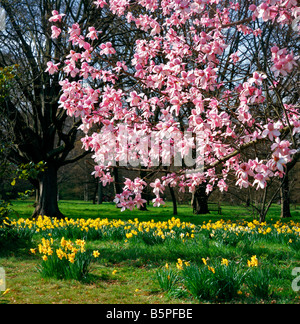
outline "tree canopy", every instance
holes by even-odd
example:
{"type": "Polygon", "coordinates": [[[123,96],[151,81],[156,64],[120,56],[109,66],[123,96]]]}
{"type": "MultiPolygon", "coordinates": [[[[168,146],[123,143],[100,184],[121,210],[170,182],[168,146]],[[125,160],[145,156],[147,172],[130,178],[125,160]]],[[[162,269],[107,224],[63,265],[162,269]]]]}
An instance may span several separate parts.
{"type": "MultiPolygon", "coordinates": [[[[48,71],[51,76],[63,71],[67,77],[60,82],[63,91],[59,105],[71,116],[80,117],[82,121],[81,129],[87,134],[82,140],[85,148],[93,151],[96,165],[94,174],[105,184],[115,181],[110,171],[116,164],[150,173],[157,172],[157,178],[151,185],[156,196],[153,202],[156,207],[164,203],[161,195],[168,185],[195,193],[204,183],[207,194],[217,187],[222,191],[228,189],[228,177],[233,174],[236,178],[236,185],[242,188],[254,187],[264,189],[271,178],[284,178],[287,170],[286,165],[298,156],[299,142],[299,96],[297,85],[299,81],[298,64],[299,44],[296,40],[299,33],[299,8],[296,0],[237,1],[203,0],[195,1],[103,1],[94,1],[100,12],[106,8],[116,15],[125,18],[132,34],[138,31],[140,35],[132,46],[132,59],[128,62],[122,61],[122,49],[109,42],[103,42],[97,47],[93,43],[103,32],[91,25],[87,33],[75,23],[68,30],[69,41],[73,46],[67,60],[58,62],[48,61],[48,71]],[[98,128],[97,132],[91,131],[93,126],[98,128]],[[99,87],[99,82],[105,86],[99,87]]],[[[147,184],[143,178],[125,179],[123,192],[116,197],[117,204],[124,209],[137,207],[145,203],[141,195],[147,184]]],[[[63,12],[56,11],[50,20],[53,24],[53,38],[59,38],[62,31],[59,27],[65,18],[63,12]]]]}

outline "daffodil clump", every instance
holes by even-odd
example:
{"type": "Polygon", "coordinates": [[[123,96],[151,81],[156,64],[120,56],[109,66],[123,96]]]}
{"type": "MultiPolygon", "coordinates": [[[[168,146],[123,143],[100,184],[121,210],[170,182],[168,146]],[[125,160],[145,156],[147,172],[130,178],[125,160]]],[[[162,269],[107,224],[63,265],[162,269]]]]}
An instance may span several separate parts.
{"type": "Polygon", "coordinates": [[[163,267],[157,271],[157,276],[158,282],[162,290],[171,294],[180,288],[187,291],[196,298],[200,300],[220,301],[222,300],[229,301],[235,299],[244,294],[241,290],[250,290],[254,297],[263,298],[268,298],[270,294],[270,277],[269,272],[260,265],[255,254],[246,263],[233,261],[225,258],[213,261],[208,258],[202,258],[202,264],[196,264],[179,258],[176,264],[176,268],[172,269],[168,263],[163,267]]]}
{"type": "Polygon", "coordinates": [[[99,257],[100,253],[97,251],[87,251],[86,246],[86,242],[83,240],[77,239],[75,243],[70,240],[66,240],[64,237],[58,242],[52,238],[48,239],[42,238],[42,242],[39,244],[37,249],[32,249],[30,250],[32,254],[40,253],[42,260],[39,270],[43,277],[53,277],[59,279],[70,279],[81,280],[86,279],[90,271],[90,267],[92,260],[99,257]]]}

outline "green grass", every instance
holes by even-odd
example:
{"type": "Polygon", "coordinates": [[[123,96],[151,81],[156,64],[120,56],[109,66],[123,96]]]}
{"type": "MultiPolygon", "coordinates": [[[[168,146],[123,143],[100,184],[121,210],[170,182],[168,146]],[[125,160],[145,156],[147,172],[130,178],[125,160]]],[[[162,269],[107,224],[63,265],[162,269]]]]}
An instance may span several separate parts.
{"type": "MultiPolygon", "coordinates": [[[[88,249],[97,250],[101,253],[100,258],[93,263],[91,275],[88,281],[82,282],[71,280],[58,280],[50,278],[44,279],[37,270],[40,261],[39,257],[30,253],[29,248],[36,248],[41,236],[35,235],[32,241],[15,241],[0,252],[0,267],[4,267],[6,274],[7,286],[10,290],[8,294],[0,298],[0,303],[12,303],[22,304],[26,303],[43,304],[59,303],[66,304],[77,303],[126,304],[199,303],[179,282],[178,287],[171,294],[163,291],[160,287],[157,278],[157,271],[167,263],[175,270],[178,258],[197,264],[202,263],[202,258],[207,258],[213,262],[220,262],[222,258],[245,264],[255,254],[259,260],[271,273],[272,296],[265,300],[254,298],[245,283],[241,288],[242,295],[229,303],[300,303],[300,294],[291,290],[291,284],[294,278],[292,274],[293,268],[300,266],[300,249],[293,249],[285,244],[263,238],[252,242],[246,240],[225,244],[202,233],[191,240],[187,240],[184,244],[179,240],[168,240],[163,244],[150,245],[140,241],[134,240],[124,244],[124,240],[93,240],[88,242],[88,249]]],[[[121,213],[113,204],[106,203],[100,206],[85,202],[63,201],[58,204],[65,216],[71,218],[102,218],[127,220],[137,218],[141,221],[163,221],[172,218],[172,206],[169,202],[165,208],[150,208],[147,212],[137,211],[121,213]]],[[[223,215],[219,215],[215,212],[209,215],[195,216],[189,206],[180,206],[178,218],[182,221],[201,224],[222,219],[235,221],[241,219],[250,221],[254,218],[245,207],[222,206],[223,215]]],[[[19,217],[29,218],[33,210],[32,201],[14,201],[13,206],[19,217]]],[[[266,221],[274,223],[280,216],[280,206],[274,205],[271,209],[266,221]]],[[[300,222],[300,212],[292,207],[293,221],[300,222]]]]}
{"type": "MultiPolygon", "coordinates": [[[[102,218],[127,220],[137,218],[141,221],[147,221],[153,219],[157,221],[166,221],[173,217],[172,202],[167,202],[165,207],[155,208],[151,206],[147,207],[149,211],[140,211],[138,210],[121,212],[114,203],[105,203],[101,205],[94,205],[90,202],[78,201],[59,201],[59,207],[64,216],[70,218],[82,218],[86,219],[91,218],[102,218]]],[[[226,220],[229,219],[233,221],[240,219],[243,219],[249,221],[254,218],[250,210],[242,206],[232,206],[224,204],[222,206],[222,215],[218,215],[216,211],[214,211],[207,215],[194,215],[192,209],[189,205],[180,205],[178,209],[178,216],[175,217],[182,220],[180,221],[190,222],[197,225],[209,220],[213,222],[222,219],[226,220]]],[[[33,204],[34,202],[29,200],[23,201],[21,200],[12,202],[13,207],[19,217],[28,218],[31,216],[34,210],[33,204]]],[[[274,222],[280,218],[280,206],[275,204],[271,206],[271,207],[267,216],[267,221],[270,222],[271,218],[274,222]]],[[[300,207],[293,207],[291,209],[292,216],[295,221],[300,221],[300,207]]]]}

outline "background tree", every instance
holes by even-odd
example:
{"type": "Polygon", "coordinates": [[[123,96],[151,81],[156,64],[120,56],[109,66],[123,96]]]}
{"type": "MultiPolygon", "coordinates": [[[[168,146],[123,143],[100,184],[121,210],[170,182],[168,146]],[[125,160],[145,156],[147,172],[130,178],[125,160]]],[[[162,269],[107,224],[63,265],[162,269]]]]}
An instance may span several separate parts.
{"type": "MultiPolygon", "coordinates": [[[[0,226],[4,225],[3,224],[4,217],[7,217],[11,210],[10,204],[7,198],[5,187],[5,182],[7,175],[11,173],[11,165],[9,161],[7,156],[9,149],[10,143],[4,138],[0,136],[0,226]]],[[[8,94],[11,83],[15,76],[15,66],[0,68],[0,108],[3,104],[8,94]]],[[[5,225],[0,231],[0,241],[2,236],[6,236],[6,230],[5,225]]]]}
{"type": "MultiPolygon", "coordinates": [[[[12,144],[8,155],[10,160],[16,164],[38,163],[42,161],[46,164],[45,171],[41,173],[37,179],[30,179],[38,191],[38,202],[34,215],[62,216],[57,204],[57,171],[62,167],[77,161],[88,153],[83,151],[77,156],[69,157],[78,138],[78,127],[82,121],[77,117],[70,117],[67,112],[59,108],[59,99],[61,91],[61,87],[59,83],[62,79],[62,74],[49,74],[48,71],[53,72],[57,64],[68,60],[68,56],[73,47],[66,37],[68,30],[68,26],[78,22],[77,29],[88,33],[92,24],[98,32],[92,43],[94,47],[105,41],[112,40],[115,46],[119,46],[125,39],[120,20],[107,9],[97,10],[90,0],[64,0],[60,1],[52,0],[26,0],[22,1],[10,0],[0,0],[0,6],[5,9],[7,17],[6,30],[0,33],[0,67],[18,64],[18,71],[13,87],[1,108],[0,134],[2,138],[7,138],[12,144]],[[53,14],[53,10],[63,11],[65,16],[59,17],[58,26],[56,30],[48,20],[53,14]],[[58,29],[62,30],[62,35],[55,37],[58,29]],[[53,65],[46,64],[52,59],[53,65]]],[[[87,48],[85,53],[88,57],[91,48],[87,48]]],[[[72,76],[74,71],[68,71],[72,76]]]]}

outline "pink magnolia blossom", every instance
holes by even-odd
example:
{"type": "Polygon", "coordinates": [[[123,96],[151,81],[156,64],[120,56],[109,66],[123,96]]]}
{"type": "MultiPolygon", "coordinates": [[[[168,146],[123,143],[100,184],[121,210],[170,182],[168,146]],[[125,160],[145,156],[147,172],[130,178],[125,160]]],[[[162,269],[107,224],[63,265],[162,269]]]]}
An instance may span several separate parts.
{"type": "Polygon", "coordinates": [[[99,47],[103,50],[99,53],[102,55],[104,54],[106,55],[115,54],[116,52],[114,48],[113,48],[111,43],[109,42],[108,42],[104,44],[99,45],[101,46],[99,47]]]}
{"type": "Polygon", "coordinates": [[[224,180],[225,179],[220,179],[222,180],[219,180],[217,185],[219,188],[221,192],[225,191],[223,190],[228,191],[228,186],[224,180]]]}
{"type": "Polygon", "coordinates": [[[257,185],[257,189],[261,188],[262,189],[266,188],[267,184],[267,182],[265,178],[262,174],[257,174],[255,177],[255,181],[253,182],[253,186],[257,185]]]}
{"type": "Polygon", "coordinates": [[[82,54],[81,53],[77,53],[73,50],[71,50],[69,56],[68,54],[67,58],[72,59],[70,60],[76,62],[82,58],[82,54]]]}
{"type": "Polygon", "coordinates": [[[282,141],[278,138],[276,138],[275,143],[271,146],[271,150],[276,154],[280,153],[283,156],[288,156],[291,154],[297,153],[296,152],[296,150],[292,150],[290,149],[291,143],[287,140],[282,141]]]}
{"type": "Polygon", "coordinates": [[[283,156],[279,153],[274,153],[272,158],[273,159],[269,161],[269,165],[270,169],[274,171],[279,170],[280,172],[284,172],[284,166],[287,164],[288,160],[287,158],[283,156]]]}
{"type": "Polygon", "coordinates": [[[147,200],[141,198],[141,195],[137,195],[134,200],[136,207],[139,208],[144,207],[147,202],[147,200]]]}
{"type": "Polygon", "coordinates": [[[270,70],[274,72],[275,77],[278,77],[281,73],[281,75],[286,76],[290,73],[291,73],[294,68],[298,65],[297,61],[299,57],[294,57],[294,56],[293,52],[289,53],[288,53],[286,48],[280,50],[277,46],[273,46],[271,50],[272,54],[272,60],[274,63],[270,70]]]}
{"type": "Polygon", "coordinates": [[[154,200],[153,198],[153,206],[156,207],[160,207],[161,205],[165,205],[165,203],[163,199],[158,197],[157,196],[154,200]]]}
{"type": "Polygon", "coordinates": [[[53,26],[51,27],[52,33],[51,38],[55,39],[59,37],[62,31],[61,29],[55,26],[53,26]]]}
{"type": "Polygon", "coordinates": [[[293,135],[298,134],[296,133],[300,133],[300,121],[295,121],[294,124],[293,135]]]}
{"type": "Polygon", "coordinates": [[[58,68],[60,64],[61,63],[55,64],[54,63],[50,61],[50,62],[47,63],[47,68],[45,72],[47,72],[51,75],[52,75],[58,72],[59,70],[59,68],[58,68]]]}
{"type": "Polygon", "coordinates": [[[241,189],[243,188],[247,188],[251,185],[249,181],[242,178],[241,178],[237,180],[236,185],[240,187],[241,189]]]}
{"type": "Polygon", "coordinates": [[[59,14],[59,12],[55,10],[53,11],[52,12],[52,17],[48,20],[51,22],[61,22],[63,17],[67,15],[63,14],[59,14]]]}
{"type": "Polygon", "coordinates": [[[238,55],[239,52],[236,52],[232,54],[231,53],[230,57],[234,64],[238,62],[240,59],[238,55]]]}
{"type": "Polygon", "coordinates": [[[89,27],[89,33],[85,36],[88,38],[92,40],[98,39],[98,33],[96,29],[94,28],[96,27],[89,27]]]}
{"type": "Polygon", "coordinates": [[[68,32],[70,34],[69,41],[72,42],[73,45],[80,44],[78,43],[84,40],[81,37],[80,39],[81,33],[81,29],[78,23],[74,24],[73,23],[72,27],[69,27],[68,32]]]}
{"type": "Polygon", "coordinates": [[[254,72],[253,75],[254,76],[247,81],[251,84],[254,83],[259,86],[262,85],[262,81],[268,77],[265,74],[257,72],[254,72]]]}
{"type": "Polygon", "coordinates": [[[161,182],[161,180],[160,179],[156,179],[155,182],[150,184],[151,187],[155,189],[153,189],[154,194],[158,196],[159,194],[164,192],[165,188],[161,182]]]}
{"type": "Polygon", "coordinates": [[[242,163],[240,166],[239,170],[237,170],[236,175],[239,177],[237,178],[241,178],[245,180],[248,179],[248,176],[252,176],[253,178],[254,174],[253,171],[251,169],[250,165],[247,163],[242,163]]]}
{"type": "Polygon", "coordinates": [[[80,71],[76,66],[75,62],[73,61],[67,60],[65,61],[66,65],[63,70],[64,70],[64,72],[68,75],[70,74],[72,78],[74,78],[78,75],[80,71]]]}
{"type": "Polygon", "coordinates": [[[280,132],[279,130],[275,128],[273,123],[267,123],[269,124],[264,127],[266,128],[262,133],[263,138],[268,136],[271,141],[273,141],[273,139],[279,137],[281,133],[280,132]]]}
{"type": "Polygon", "coordinates": [[[102,0],[97,0],[93,3],[98,7],[96,8],[102,8],[106,5],[107,5],[106,1],[102,0]]]}

